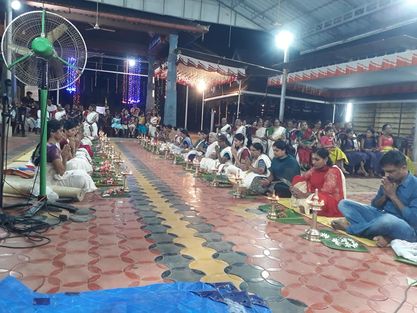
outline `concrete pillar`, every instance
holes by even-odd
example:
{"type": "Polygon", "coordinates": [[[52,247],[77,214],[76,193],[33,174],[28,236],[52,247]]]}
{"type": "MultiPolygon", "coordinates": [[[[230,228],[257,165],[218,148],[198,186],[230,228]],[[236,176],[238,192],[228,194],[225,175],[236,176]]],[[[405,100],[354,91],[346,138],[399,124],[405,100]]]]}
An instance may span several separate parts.
{"type": "Polygon", "coordinates": [[[177,56],[176,51],[178,43],[178,35],[172,33],[169,37],[169,42],[168,67],[167,79],[166,92],[166,97],[164,115],[164,124],[170,124],[176,127],[177,107],[177,99],[176,78],[177,74],[176,67],[177,56]]]}
{"type": "Polygon", "coordinates": [[[281,89],[280,105],[279,110],[279,120],[280,120],[282,124],[284,122],[285,104],[286,90],[287,84],[288,70],[288,66],[289,56],[288,49],[287,47],[284,51],[284,67],[282,76],[281,89]]]}
{"type": "Polygon", "coordinates": [[[147,92],[145,110],[147,112],[153,109],[153,108],[155,104],[154,91],[155,87],[154,80],[154,64],[155,60],[154,56],[150,55],[149,54],[148,61],[148,67],[147,88],[147,92]]]}

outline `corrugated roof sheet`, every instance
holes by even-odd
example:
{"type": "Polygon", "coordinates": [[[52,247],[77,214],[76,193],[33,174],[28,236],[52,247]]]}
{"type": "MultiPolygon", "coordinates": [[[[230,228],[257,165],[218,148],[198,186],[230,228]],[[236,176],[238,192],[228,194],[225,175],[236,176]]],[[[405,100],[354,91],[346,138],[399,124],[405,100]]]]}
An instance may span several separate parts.
{"type": "Polygon", "coordinates": [[[290,29],[297,34],[300,49],[306,49],[318,46],[332,41],[339,40],[343,37],[353,36],[357,34],[366,32],[369,28],[373,29],[386,26],[387,21],[401,21],[401,14],[406,14],[406,1],[400,0],[290,0],[221,0],[222,3],[228,3],[238,13],[269,31],[281,28],[286,28],[290,29]]]}

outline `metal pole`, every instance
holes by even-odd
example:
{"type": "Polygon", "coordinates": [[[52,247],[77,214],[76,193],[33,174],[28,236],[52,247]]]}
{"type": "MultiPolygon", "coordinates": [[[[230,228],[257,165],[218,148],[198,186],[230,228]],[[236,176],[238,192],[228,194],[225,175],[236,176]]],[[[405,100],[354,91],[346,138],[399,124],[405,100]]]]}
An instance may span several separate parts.
{"type": "Polygon", "coordinates": [[[226,106],[225,117],[227,121],[228,115],[228,104],[227,102],[226,106]]]}
{"type": "Polygon", "coordinates": [[[202,94],[202,104],[201,119],[201,125],[200,130],[203,130],[204,118],[204,108],[205,96],[205,92],[203,89],[202,94]]]}
{"type": "Polygon", "coordinates": [[[241,81],[239,81],[239,88],[238,95],[237,110],[237,118],[239,118],[240,114],[240,109],[241,93],[241,81]]]}
{"type": "Polygon", "coordinates": [[[333,104],[333,108],[332,119],[332,123],[335,123],[335,119],[336,109],[336,104],[333,104]]]}
{"type": "Polygon", "coordinates": [[[214,109],[211,109],[211,117],[210,128],[210,132],[213,132],[214,126],[214,116],[215,112],[214,109]]]}
{"type": "Polygon", "coordinates": [[[60,91],[59,87],[60,87],[59,85],[59,81],[57,81],[57,85],[56,98],[56,104],[57,106],[60,102],[60,98],[59,89],[60,91]]]}
{"type": "MultiPolygon", "coordinates": [[[[13,18],[13,12],[11,6],[11,0],[8,0],[6,4],[6,27],[10,24],[13,18]]],[[[11,64],[12,56],[12,49],[8,49],[7,52],[6,59],[7,57],[7,64],[11,64]]],[[[8,70],[6,72],[6,79],[12,79],[12,72],[8,70]]],[[[12,39],[11,35],[8,35],[7,40],[8,45],[9,47],[12,43],[12,39]]],[[[13,34],[13,31],[10,27],[9,34],[13,34]]],[[[13,90],[12,89],[11,97],[13,98],[14,97],[13,90]]],[[[8,102],[11,104],[11,101],[8,102]]],[[[8,99],[11,100],[13,100],[12,99],[8,99]]]]}
{"type": "MultiPolygon", "coordinates": [[[[413,150],[413,159],[415,165],[417,161],[417,131],[417,127],[415,127],[414,133],[413,150]]],[[[415,121],[414,125],[416,126],[417,125],[417,108],[416,110],[415,117],[415,121]]],[[[412,174],[414,174],[413,172],[412,174]]]]}
{"type": "Polygon", "coordinates": [[[289,57],[288,51],[287,47],[285,50],[284,48],[284,67],[282,76],[281,93],[280,103],[279,114],[279,119],[282,123],[284,121],[285,101],[286,92],[287,80],[288,72],[287,65],[289,57]]]}
{"type": "Polygon", "coordinates": [[[188,100],[189,96],[189,87],[187,84],[186,89],[186,94],[185,111],[185,117],[184,128],[188,129],[187,128],[188,123],[188,108],[189,98],[188,100]]]}

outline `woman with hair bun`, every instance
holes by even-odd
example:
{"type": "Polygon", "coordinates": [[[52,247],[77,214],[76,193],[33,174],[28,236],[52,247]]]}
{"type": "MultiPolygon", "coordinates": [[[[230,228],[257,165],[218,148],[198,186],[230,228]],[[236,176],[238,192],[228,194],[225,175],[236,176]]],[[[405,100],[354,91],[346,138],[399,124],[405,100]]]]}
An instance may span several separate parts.
{"type": "Polygon", "coordinates": [[[338,204],[346,195],[345,177],[339,167],[333,165],[329,155],[329,151],[323,148],[320,148],[312,153],[312,159],[313,167],[301,176],[297,176],[292,180],[293,187],[290,188],[292,195],[293,204],[303,212],[309,207],[308,202],[312,197],[317,189],[320,200],[324,200],[324,205],[318,213],[318,215],[330,217],[337,217],[342,216],[341,212],[338,209],[338,204]]]}
{"type": "Polygon", "coordinates": [[[64,145],[61,151],[59,144],[63,138],[63,133],[62,124],[56,120],[51,120],[47,122],[47,136],[48,140],[47,145],[47,185],[53,189],[55,186],[79,188],[84,192],[91,192],[97,189],[92,179],[85,170],[67,170],[67,163],[71,158],[71,148],[69,144],[64,145]]]}

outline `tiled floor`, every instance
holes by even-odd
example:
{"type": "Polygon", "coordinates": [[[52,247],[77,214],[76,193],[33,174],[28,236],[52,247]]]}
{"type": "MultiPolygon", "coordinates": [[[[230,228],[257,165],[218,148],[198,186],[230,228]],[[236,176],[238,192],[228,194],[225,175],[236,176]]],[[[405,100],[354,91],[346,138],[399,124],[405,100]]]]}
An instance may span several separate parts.
{"type": "MultiPolygon", "coordinates": [[[[392,312],[401,301],[406,287],[406,276],[417,278],[417,268],[393,261],[393,254],[390,249],[371,248],[369,253],[358,253],[330,250],[322,245],[308,242],[299,237],[306,226],[280,224],[268,221],[265,216],[248,209],[257,207],[261,200],[237,200],[232,198],[228,189],[213,188],[171,163],[145,151],[132,141],[119,139],[118,146],[125,156],[133,173],[128,182],[131,193],[131,198],[103,199],[97,194],[89,195],[79,206],[96,208],[97,218],[87,223],[67,223],[48,232],[52,242],[41,248],[18,250],[0,248],[0,269],[12,269],[29,286],[42,292],[74,291],[145,285],[158,282],[183,281],[231,281],[241,289],[256,293],[267,300],[274,312],[392,312]]],[[[377,180],[358,179],[347,181],[350,198],[368,202],[379,184],[377,180]]],[[[417,312],[417,288],[409,291],[408,301],[400,312],[417,312]]]]}
{"type": "Polygon", "coordinates": [[[8,140],[8,161],[10,162],[17,158],[19,156],[31,149],[38,143],[40,136],[33,133],[27,133],[26,137],[17,136],[9,137],[8,140]]]}

